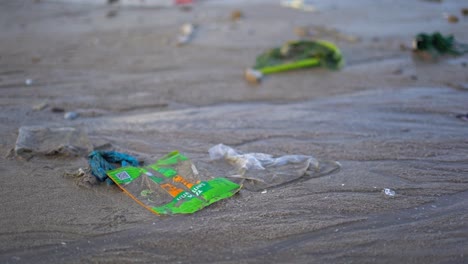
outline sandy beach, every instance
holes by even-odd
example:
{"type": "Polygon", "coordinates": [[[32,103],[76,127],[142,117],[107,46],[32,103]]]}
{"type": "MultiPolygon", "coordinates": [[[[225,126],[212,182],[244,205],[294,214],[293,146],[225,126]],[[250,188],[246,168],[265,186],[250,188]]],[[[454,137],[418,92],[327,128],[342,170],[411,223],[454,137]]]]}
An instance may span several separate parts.
{"type": "Polygon", "coordinates": [[[468,113],[468,55],[426,61],[416,58],[411,50],[412,39],[420,32],[453,34],[459,42],[468,43],[468,17],[461,13],[462,8],[468,8],[467,1],[370,1],[310,1],[318,11],[308,12],[281,6],[278,1],[198,1],[191,9],[88,4],[62,1],[2,0],[0,5],[0,174],[2,178],[0,214],[0,263],[427,263],[467,263],[468,257],[468,121],[456,117],[468,113]],[[190,157],[204,177],[227,176],[227,167],[210,160],[207,149],[221,142],[244,152],[260,152],[276,155],[311,155],[320,160],[337,161],[343,166],[335,173],[295,181],[260,192],[243,189],[233,197],[213,204],[194,214],[160,217],[141,207],[114,185],[94,184],[67,174],[88,166],[86,156],[34,155],[26,159],[13,154],[20,127],[36,125],[50,127],[75,127],[85,131],[93,147],[130,153],[149,164],[171,151],[178,150],[190,157]],[[243,79],[243,70],[253,65],[257,55],[268,49],[298,38],[294,30],[299,27],[328,29],[319,37],[336,43],[341,49],[347,65],[341,70],[307,69],[267,76],[260,85],[251,85],[243,79]],[[195,36],[185,45],[176,46],[179,29],[184,22],[196,24],[195,36]],[[63,113],[52,112],[53,108],[80,113],[78,119],[66,120],[63,113]],[[230,17],[233,10],[240,10],[243,16],[234,22],[230,17]],[[395,191],[394,197],[383,194],[385,187],[395,191]],[[448,22],[448,15],[458,16],[458,23],[448,22]]]}

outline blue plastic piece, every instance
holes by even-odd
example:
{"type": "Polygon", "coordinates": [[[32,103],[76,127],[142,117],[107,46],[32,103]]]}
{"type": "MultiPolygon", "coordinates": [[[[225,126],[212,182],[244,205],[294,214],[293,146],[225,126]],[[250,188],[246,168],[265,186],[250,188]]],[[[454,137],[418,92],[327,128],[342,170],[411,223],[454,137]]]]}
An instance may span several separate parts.
{"type": "Polygon", "coordinates": [[[107,181],[108,184],[110,184],[106,171],[111,170],[117,168],[111,163],[119,163],[123,166],[138,166],[139,164],[138,160],[134,157],[127,154],[114,151],[92,151],[88,156],[88,162],[90,166],[92,175],[94,175],[100,182],[107,181]]]}

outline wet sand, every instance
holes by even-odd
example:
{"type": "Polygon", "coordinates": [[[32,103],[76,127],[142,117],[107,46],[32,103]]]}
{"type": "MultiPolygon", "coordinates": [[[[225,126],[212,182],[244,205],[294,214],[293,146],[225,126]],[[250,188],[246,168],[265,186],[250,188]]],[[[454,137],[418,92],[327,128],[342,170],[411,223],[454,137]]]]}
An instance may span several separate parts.
{"type": "Polygon", "coordinates": [[[468,43],[468,19],[459,13],[465,1],[428,2],[424,1],[370,1],[346,2],[316,1],[318,13],[301,12],[266,1],[218,4],[205,0],[188,12],[175,9],[153,8],[140,9],[43,2],[33,4],[29,1],[1,1],[0,112],[0,170],[2,178],[0,217],[0,263],[124,263],[129,262],[166,263],[306,263],[317,262],[340,263],[464,263],[468,257],[468,122],[455,117],[468,111],[467,69],[468,57],[446,58],[434,63],[415,60],[410,51],[400,49],[401,43],[409,47],[413,36],[421,31],[451,33],[462,42],[468,43]],[[54,157],[34,157],[28,161],[7,155],[14,145],[22,125],[73,126],[85,129],[95,147],[106,144],[108,148],[131,153],[150,163],[175,148],[187,154],[207,177],[226,175],[226,168],[209,160],[208,149],[215,144],[224,143],[246,152],[262,152],[276,155],[293,154],[312,155],[322,160],[337,160],[343,165],[339,172],[270,189],[265,193],[242,190],[235,196],[187,216],[159,217],[139,206],[115,187],[104,185],[90,186],[63,174],[87,166],[86,158],[54,157]],[[295,26],[329,26],[361,40],[354,42],[327,37],[342,48],[348,66],[337,72],[320,69],[306,70],[270,76],[259,86],[250,86],[242,79],[242,70],[253,64],[256,54],[294,38],[295,26]],[[180,25],[186,22],[197,23],[195,38],[185,47],[174,46],[180,25]],[[79,112],[83,115],[74,121],[63,120],[63,113],[51,113],[51,106],[79,112]],[[245,16],[238,22],[229,21],[230,11],[241,9],[245,16]],[[461,20],[456,24],[448,23],[442,13],[456,14],[461,20]],[[393,198],[386,197],[381,191],[389,187],[397,193],[393,198]],[[32,107],[46,101],[50,107],[35,112],[32,107]],[[108,18],[107,13],[115,9],[118,15],[108,18]],[[32,85],[25,85],[25,79],[32,79],[32,85]]]}

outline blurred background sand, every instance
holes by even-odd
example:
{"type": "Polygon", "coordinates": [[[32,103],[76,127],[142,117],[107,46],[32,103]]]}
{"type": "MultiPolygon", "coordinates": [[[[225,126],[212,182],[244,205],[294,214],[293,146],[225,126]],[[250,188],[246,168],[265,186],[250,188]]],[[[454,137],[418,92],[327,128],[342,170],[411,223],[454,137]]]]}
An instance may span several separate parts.
{"type": "Polygon", "coordinates": [[[227,172],[209,160],[207,151],[213,144],[224,143],[248,152],[313,155],[320,159],[340,161],[344,167],[338,173],[272,189],[265,193],[242,191],[233,198],[215,204],[193,215],[160,218],[141,207],[112,185],[83,186],[62,174],[87,166],[85,158],[35,157],[28,161],[12,157],[0,157],[0,174],[2,178],[0,216],[0,260],[4,263],[98,262],[241,263],[289,262],[374,263],[461,263],[467,261],[468,173],[468,123],[454,116],[468,112],[468,57],[446,58],[434,63],[415,60],[410,49],[413,37],[420,32],[454,34],[460,42],[468,43],[468,18],[460,13],[467,1],[310,1],[319,12],[308,12],[282,7],[278,1],[199,1],[189,10],[172,7],[135,7],[50,1],[0,1],[0,151],[6,154],[14,147],[19,127],[25,125],[74,126],[84,128],[95,146],[106,144],[113,149],[131,153],[150,163],[175,148],[187,154],[207,176],[222,176],[227,172]],[[299,37],[294,32],[298,27],[335,29],[348,39],[325,33],[322,38],[335,42],[342,50],[347,63],[343,70],[310,69],[269,76],[259,87],[250,85],[242,78],[243,70],[253,65],[256,56],[267,49],[299,37]],[[180,26],[188,22],[197,25],[194,38],[181,48],[175,45],[180,26]],[[64,120],[63,115],[51,112],[52,106],[82,113],[76,121],[64,120]],[[381,194],[383,188],[392,188],[397,194],[394,199],[381,194]],[[237,22],[230,19],[233,10],[240,10],[243,15],[237,22]],[[445,17],[452,14],[459,18],[458,23],[450,23],[445,17]],[[35,112],[33,107],[45,102],[50,106],[35,112]]]}

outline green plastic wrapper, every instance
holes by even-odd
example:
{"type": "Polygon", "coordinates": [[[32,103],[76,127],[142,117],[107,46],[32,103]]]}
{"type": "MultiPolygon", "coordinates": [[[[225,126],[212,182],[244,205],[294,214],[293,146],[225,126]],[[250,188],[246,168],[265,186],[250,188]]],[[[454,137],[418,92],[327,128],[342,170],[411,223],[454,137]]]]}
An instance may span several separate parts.
{"type": "Polygon", "coordinates": [[[230,197],[240,190],[241,186],[224,178],[215,178],[205,181],[200,179],[200,176],[195,166],[188,158],[177,151],[168,154],[153,164],[143,167],[136,167],[128,166],[109,171],[106,173],[124,192],[141,205],[154,213],[158,215],[189,214],[196,212],[209,205],[220,200],[230,197]]]}

